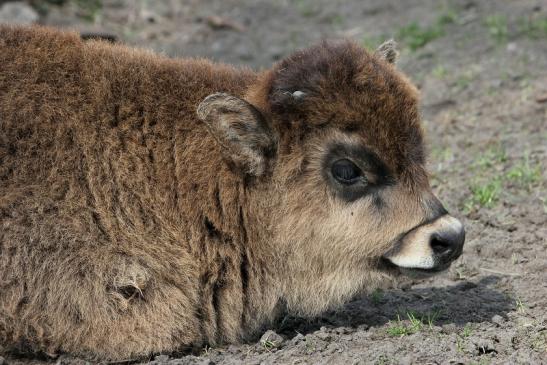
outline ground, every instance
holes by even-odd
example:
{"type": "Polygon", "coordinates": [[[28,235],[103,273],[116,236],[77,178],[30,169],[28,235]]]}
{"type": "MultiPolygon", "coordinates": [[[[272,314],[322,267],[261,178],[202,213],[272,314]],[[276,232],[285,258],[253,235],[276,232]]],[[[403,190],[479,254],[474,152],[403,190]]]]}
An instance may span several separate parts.
{"type": "MultiPolygon", "coordinates": [[[[428,137],[430,168],[434,190],[452,213],[462,219],[468,233],[463,256],[446,273],[424,281],[405,281],[397,288],[378,290],[371,296],[357,298],[344,307],[313,320],[287,317],[255,343],[203,349],[190,356],[161,355],[151,359],[149,364],[328,364],[547,364],[547,189],[545,164],[547,160],[547,0],[463,0],[459,1],[333,0],[188,0],[184,1],[78,0],[30,1],[38,12],[41,23],[90,31],[105,31],[115,33],[122,42],[162,52],[174,57],[203,56],[230,63],[243,64],[259,69],[270,65],[295,49],[309,45],[324,37],[351,37],[371,48],[392,37],[399,41],[402,53],[399,66],[421,89],[424,124],[428,137]]],[[[43,359],[5,358],[9,364],[43,363],[43,359]]],[[[55,360],[60,364],[84,364],[82,360],[62,356],[55,360]]]]}

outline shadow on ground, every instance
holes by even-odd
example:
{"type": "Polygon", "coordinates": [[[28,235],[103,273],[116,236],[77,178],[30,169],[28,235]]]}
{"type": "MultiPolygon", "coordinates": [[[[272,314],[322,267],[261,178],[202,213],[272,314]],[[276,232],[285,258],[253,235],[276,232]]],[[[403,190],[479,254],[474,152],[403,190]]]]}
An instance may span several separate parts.
{"type": "Polygon", "coordinates": [[[332,328],[337,327],[357,328],[365,330],[373,326],[380,326],[399,318],[406,319],[409,312],[420,318],[433,320],[435,325],[455,324],[457,326],[463,326],[468,323],[479,323],[491,320],[493,316],[497,315],[507,318],[507,313],[515,309],[514,300],[506,294],[495,289],[496,284],[501,278],[496,276],[486,276],[476,283],[469,281],[463,281],[453,286],[424,288],[403,290],[399,289],[391,290],[356,299],[340,309],[328,312],[318,318],[308,319],[290,316],[286,316],[276,324],[276,331],[290,339],[299,333],[304,335],[318,330],[322,327],[332,328]]]}

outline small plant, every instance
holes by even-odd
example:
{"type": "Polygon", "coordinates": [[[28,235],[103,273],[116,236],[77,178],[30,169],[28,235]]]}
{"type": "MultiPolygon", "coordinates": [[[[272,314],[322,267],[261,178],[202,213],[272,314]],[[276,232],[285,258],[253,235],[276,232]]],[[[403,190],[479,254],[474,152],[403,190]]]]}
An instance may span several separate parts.
{"type": "Polygon", "coordinates": [[[206,346],[202,349],[201,356],[208,356],[210,352],[213,349],[210,347],[211,346],[205,345],[206,346]]]}
{"type": "Polygon", "coordinates": [[[543,211],[546,215],[547,213],[547,199],[542,197],[539,197],[539,199],[542,203],[543,207],[543,211]]]}
{"type": "Polygon", "coordinates": [[[464,326],[464,327],[462,331],[456,338],[456,345],[457,351],[463,353],[464,351],[464,344],[465,338],[469,337],[472,331],[471,325],[469,323],[464,326]]]}
{"type": "Polygon", "coordinates": [[[438,18],[436,23],[440,26],[455,23],[458,17],[457,12],[453,9],[446,9],[438,18]]]}
{"type": "Polygon", "coordinates": [[[485,17],[485,25],[487,26],[489,33],[498,43],[502,43],[506,41],[508,35],[508,31],[507,18],[503,15],[497,14],[496,14],[485,17]]]}
{"type": "Polygon", "coordinates": [[[470,85],[473,80],[474,76],[472,72],[470,71],[463,72],[465,73],[460,74],[456,80],[456,85],[458,89],[462,90],[466,88],[470,85]]]}
{"type": "Polygon", "coordinates": [[[373,303],[377,305],[380,303],[383,298],[384,294],[382,290],[378,288],[379,289],[375,289],[370,296],[370,298],[373,303]]]}
{"type": "Polygon", "coordinates": [[[475,206],[482,207],[491,207],[499,199],[499,195],[501,190],[501,179],[495,179],[494,180],[484,184],[476,184],[471,186],[472,195],[465,204],[465,208],[468,210],[472,210],[475,206]]]}
{"type": "Polygon", "coordinates": [[[536,18],[532,17],[525,18],[521,18],[519,21],[519,32],[533,39],[537,39],[547,37],[547,17],[536,18]]]}
{"type": "MultiPolygon", "coordinates": [[[[502,191],[502,186],[505,181],[505,175],[496,175],[487,180],[480,178],[470,186],[471,194],[463,203],[463,207],[468,213],[476,209],[485,207],[488,208],[493,206],[497,202],[502,191]]],[[[473,169],[480,169],[481,174],[487,169],[492,169],[496,168],[496,173],[502,168],[499,166],[506,163],[509,158],[505,149],[501,144],[497,143],[486,150],[473,162],[473,169]]]]}
{"type": "Polygon", "coordinates": [[[440,316],[441,314],[441,310],[436,310],[432,312],[428,312],[425,317],[427,325],[428,325],[429,329],[433,329],[433,327],[435,324],[435,323],[440,316]]]}
{"type": "Polygon", "coordinates": [[[492,146],[485,151],[474,163],[475,167],[486,168],[490,168],[498,164],[503,164],[508,160],[508,156],[506,151],[504,147],[499,144],[495,144],[497,145],[492,146]]]}
{"type": "MultiPolygon", "coordinates": [[[[529,192],[533,186],[542,180],[542,163],[532,163],[527,153],[523,158],[505,173],[493,176],[487,181],[483,178],[479,178],[470,188],[472,194],[464,201],[463,206],[464,210],[468,213],[482,207],[492,207],[499,199],[503,187],[508,185],[511,181],[515,185],[526,188],[529,192]]],[[[506,150],[499,144],[485,151],[473,164],[473,168],[482,170],[489,169],[495,169],[497,173],[502,170],[502,165],[506,164],[508,158],[506,150]]]]}
{"type": "Polygon", "coordinates": [[[390,327],[387,329],[387,333],[392,336],[397,337],[414,334],[424,329],[424,323],[428,325],[429,329],[432,329],[436,320],[437,320],[440,315],[440,311],[438,310],[433,312],[429,312],[425,315],[420,315],[416,312],[412,311],[407,311],[407,319],[408,323],[401,319],[400,315],[397,313],[397,321],[394,323],[392,322],[390,327]]]}
{"type": "Polygon", "coordinates": [[[420,331],[423,327],[423,323],[421,317],[419,320],[417,317],[417,313],[413,312],[409,312],[407,313],[408,321],[409,319],[411,325],[410,328],[413,334],[414,333],[420,331]]]}
{"type": "Polygon", "coordinates": [[[523,302],[520,298],[517,298],[515,301],[517,311],[520,313],[524,314],[526,311],[526,307],[523,302]]]}
{"type": "Polygon", "coordinates": [[[413,333],[409,327],[405,325],[405,324],[401,319],[399,315],[397,315],[397,323],[393,324],[387,329],[387,333],[392,336],[395,337],[402,337],[406,335],[409,335],[413,333]]]}
{"type": "Polygon", "coordinates": [[[412,52],[424,46],[428,43],[437,38],[442,37],[445,33],[444,29],[446,25],[454,23],[457,18],[456,12],[452,9],[448,9],[439,16],[434,24],[429,26],[422,26],[416,22],[412,22],[398,30],[397,34],[397,38],[403,40],[412,52]]]}
{"type": "Polygon", "coordinates": [[[274,342],[269,340],[264,340],[266,341],[262,341],[262,347],[268,351],[272,350],[272,349],[277,347],[275,343],[274,342]]]}
{"type": "Polygon", "coordinates": [[[329,23],[333,25],[340,25],[344,23],[344,19],[340,14],[339,16],[338,14],[333,16],[328,19],[329,23]]]}
{"type": "Polygon", "coordinates": [[[431,41],[444,35],[443,27],[435,26],[423,27],[416,22],[412,22],[406,26],[402,27],[397,34],[397,37],[403,40],[412,52],[424,46],[431,41]]]}
{"type": "Polygon", "coordinates": [[[463,339],[462,338],[458,336],[456,339],[456,347],[458,352],[463,353],[464,351],[463,343],[463,339]]]}
{"type": "MultiPolygon", "coordinates": [[[[459,267],[458,266],[455,270],[457,277],[457,279],[461,281],[461,280],[465,280],[469,277],[468,276],[466,273],[466,268],[463,266],[459,267]]],[[[469,209],[471,209],[470,207],[469,209]]]]}
{"type": "Polygon", "coordinates": [[[313,5],[313,2],[308,1],[304,0],[300,0],[296,1],[296,6],[299,12],[302,17],[310,17],[316,14],[317,12],[313,5]]]}
{"type": "Polygon", "coordinates": [[[435,77],[439,79],[441,79],[445,78],[448,74],[448,72],[446,68],[442,65],[439,65],[435,67],[432,72],[435,77]]]}
{"type": "Polygon", "coordinates": [[[507,174],[507,178],[511,180],[515,181],[520,185],[525,186],[529,191],[532,185],[541,180],[541,165],[533,165],[530,163],[529,156],[525,155],[522,161],[521,161],[510,170],[507,174]]]}
{"type": "Polygon", "coordinates": [[[500,190],[500,185],[499,181],[495,181],[484,185],[477,186],[472,189],[475,196],[476,201],[482,206],[490,206],[498,199],[498,195],[500,190]]]}
{"type": "Polygon", "coordinates": [[[469,337],[472,331],[471,325],[469,323],[465,325],[462,331],[461,336],[462,338],[466,338],[469,337]]]}
{"type": "Polygon", "coordinates": [[[261,346],[267,351],[271,351],[273,349],[280,347],[281,343],[280,337],[271,331],[267,331],[263,336],[260,341],[261,346]]]}
{"type": "Polygon", "coordinates": [[[547,331],[543,330],[538,333],[533,339],[531,345],[531,347],[537,351],[542,352],[542,351],[547,353],[547,331]]]}

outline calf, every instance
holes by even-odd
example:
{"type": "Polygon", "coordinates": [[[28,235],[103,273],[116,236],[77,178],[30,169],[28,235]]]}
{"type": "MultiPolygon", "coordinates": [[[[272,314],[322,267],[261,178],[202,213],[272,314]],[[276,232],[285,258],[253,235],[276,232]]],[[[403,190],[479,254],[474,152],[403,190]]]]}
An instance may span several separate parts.
{"type": "Polygon", "coordinates": [[[415,275],[444,271],[461,253],[465,236],[461,222],[450,216],[432,193],[424,165],[423,134],[419,121],[418,92],[394,66],[396,52],[389,41],[372,54],[350,41],[326,42],[294,53],[270,69],[260,73],[195,59],[170,59],[147,52],[98,41],[82,42],[78,35],[45,28],[16,28],[0,26],[0,309],[0,348],[54,354],[62,352],[101,360],[121,360],[198,346],[249,340],[284,311],[311,317],[403,273],[415,275]]]}

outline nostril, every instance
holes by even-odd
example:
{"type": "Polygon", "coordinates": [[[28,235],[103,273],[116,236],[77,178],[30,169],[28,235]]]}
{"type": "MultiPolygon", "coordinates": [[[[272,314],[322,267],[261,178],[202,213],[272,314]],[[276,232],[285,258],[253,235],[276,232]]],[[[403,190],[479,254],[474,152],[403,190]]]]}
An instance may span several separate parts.
{"type": "Polygon", "coordinates": [[[431,239],[430,245],[434,253],[439,256],[448,254],[449,253],[453,250],[452,244],[448,241],[444,239],[443,239],[437,235],[433,235],[431,239]]]}

